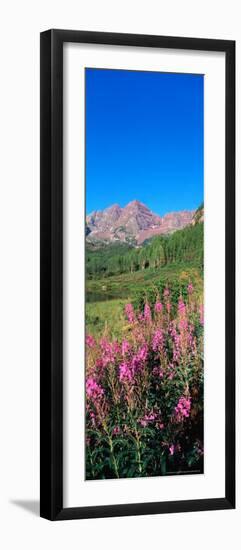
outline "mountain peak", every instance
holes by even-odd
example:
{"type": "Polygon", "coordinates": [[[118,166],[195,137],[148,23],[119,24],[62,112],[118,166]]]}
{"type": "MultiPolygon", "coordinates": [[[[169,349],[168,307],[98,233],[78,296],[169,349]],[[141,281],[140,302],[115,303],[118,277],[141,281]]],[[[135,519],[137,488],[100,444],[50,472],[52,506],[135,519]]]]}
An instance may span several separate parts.
{"type": "Polygon", "coordinates": [[[149,211],[149,208],[143,203],[135,199],[127,204],[124,208],[129,210],[130,208],[139,209],[144,209],[149,211]]]}
{"type": "Polygon", "coordinates": [[[126,207],[129,206],[138,206],[142,205],[140,206],[146,206],[138,200],[136,199],[135,199],[131,201],[126,205],[126,207]]]}
{"type": "Polygon", "coordinates": [[[166,234],[182,228],[191,223],[194,211],[186,211],[168,213],[162,217],[153,213],[146,205],[135,199],[122,208],[118,204],[114,204],[107,208],[101,211],[96,211],[89,215],[86,220],[87,224],[87,240],[92,241],[114,242],[119,241],[140,244],[145,240],[160,234],[166,234]]]}
{"type": "Polygon", "coordinates": [[[109,211],[114,210],[121,209],[120,205],[117,203],[114,204],[106,208],[105,207],[105,211],[109,211]]]}

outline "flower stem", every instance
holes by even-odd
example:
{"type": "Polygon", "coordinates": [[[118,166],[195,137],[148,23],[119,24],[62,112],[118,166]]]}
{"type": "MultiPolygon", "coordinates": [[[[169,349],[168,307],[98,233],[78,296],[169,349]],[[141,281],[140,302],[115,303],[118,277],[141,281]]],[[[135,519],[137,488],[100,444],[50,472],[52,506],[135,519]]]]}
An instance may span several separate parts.
{"type": "Polygon", "coordinates": [[[110,451],[112,462],[114,469],[115,474],[118,479],[119,477],[119,475],[117,463],[114,453],[113,444],[111,437],[109,435],[108,439],[109,443],[110,451]]]}

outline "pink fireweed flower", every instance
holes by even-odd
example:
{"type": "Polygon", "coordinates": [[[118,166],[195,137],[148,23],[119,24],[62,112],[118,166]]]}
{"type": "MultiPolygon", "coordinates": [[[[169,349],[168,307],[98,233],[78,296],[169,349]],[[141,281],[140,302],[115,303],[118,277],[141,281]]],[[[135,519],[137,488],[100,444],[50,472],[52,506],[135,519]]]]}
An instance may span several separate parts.
{"type": "Polygon", "coordinates": [[[204,308],[202,303],[199,308],[200,324],[203,325],[204,325],[204,308]]]}
{"type": "Polygon", "coordinates": [[[179,299],[178,306],[178,311],[179,315],[184,316],[185,316],[186,312],[186,308],[185,304],[182,299],[179,299]]]}
{"type": "Polygon", "coordinates": [[[100,341],[100,346],[103,351],[109,352],[113,349],[112,348],[111,342],[110,344],[106,338],[102,338],[100,341]]]}
{"type": "MultiPolygon", "coordinates": [[[[116,351],[114,352],[115,347],[115,343],[113,344],[109,343],[106,338],[102,338],[100,341],[100,345],[102,352],[102,358],[103,366],[105,366],[109,364],[110,363],[114,363],[115,359],[115,355],[116,351]]],[[[119,350],[119,345],[118,347],[118,352],[119,350]]]]}
{"type": "Polygon", "coordinates": [[[135,316],[133,307],[131,303],[127,303],[125,307],[125,314],[130,324],[134,323],[135,319],[135,316]]]}
{"type": "Polygon", "coordinates": [[[98,370],[103,368],[104,366],[102,358],[98,358],[95,363],[95,365],[97,369],[98,370]]]}
{"type": "Polygon", "coordinates": [[[155,309],[154,307],[156,313],[158,313],[162,312],[163,306],[161,302],[156,302],[155,307],[155,309]]]}
{"type": "Polygon", "coordinates": [[[140,322],[144,321],[144,314],[143,313],[139,313],[138,315],[138,319],[140,322]]]}
{"type": "Polygon", "coordinates": [[[174,323],[170,323],[169,330],[173,343],[173,361],[175,362],[179,362],[181,354],[181,340],[180,336],[177,331],[175,327],[174,323]]]}
{"type": "Polygon", "coordinates": [[[188,322],[186,318],[184,317],[182,317],[179,322],[178,325],[178,329],[179,327],[180,332],[186,332],[188,328],[188,322]]]}
{"type": "Polygon", "coordinates": [[[163,378],[164,374],[163,370],[160,365],[159,367],[157,366],[156,365],[153,369],[153,371],[152,371],[154,375],[160,377],[158,378],[163,378]]]}
{"type": "Polygon", "coordinates": [[[145,427],[149,424],[148,423],[153,421],[156,420],[157,415],[155,414],[157,413],[149,413],[151,414],[147,414],[141,419],[140,420],[140,424],[144,427],[145,427]]]}
{"type": "Polygon", "coordinates": [[[89,377],[86,381],[86,393],[88,397],[94,401],[99,400],[97,399],[101,398],[104,393],[104,392],[103,388],[99,385],[93,377],[89,377]]]}
{"type": "Polygon", "coordinates": [[[114,341],[112,345],[112,350],[114,354],[116,354],[120,353],[121,349],[121,348],[118,342],[116,341],[114,341]]]}
{"type": "Polygon", "coordinates": [[[171,380],[172,380],[175,374],[176,373],[175,368],[173,363],[169,363],[168,366],[168,379],[171,380]]]}
{"type": "Polygon", "coordinates": [[[121,350],[121,352],[123,356],[129,352],[130,350],[130,345],[128,341],[124,339],[122,343],[121,350]]]}
{"type": "Polygon", "coordinates": [[[169,447],[169,454],[172,455],[174,454],[174,450],[175,450],[174,444],[171,444],[169,447]]]}
{"type": "Polygon", "coordinates": [[[115,426],[112,432],[114,436],[115,435],[118,435],[119,434],[121,430],[120,430],[119,426],[115,426]]]}
{"type": "Polygon", "coordinates": [[[90,335],[87,335],[86,338],[86,344],[89,348],[93,348],[94,347],[96,343],[94,337],[90,335]]]}
{"type": "Polygon", "coordinates": [[[144,345],[140,347],[137,353],[137,356],[138,360],[143,362],[146,361],[148,353],[148,345],[145,343],[144,345]]]}
{"type": "Polygon", "coordinates": [[[144,307],[144,317],[145,321],[149,322],[150,320],[151,322],[151,310],[149,304],[146,303],[144,307]]]}
{"type": "Polygon", "coordinates": [[[168,288],[166,287],[164,290],[163,295],[165,298],[169,297],[170,296],[170,292],[168,288]]]}
{"type": "Polygon", "coordinates": [[[112,353],[103,353],[102,360],[103,365],[104,367],[108,365],[110,363],[114,363],[114,357],[112,353]]]}
{"type": "Polygon", "coordinates": [[[153,351],[161,351],[163,348],[163,340],[164,340],[163,336],[163,332],[161,329],[157,329],[154,334],[152,342],[152,347],[153,351]]]}
{"type": "Polygon", "coordinates": [[[133,379],[133,374],[132,370],[130,366],[127,362],[124,362],[119,365],[119,377],[120,381],[127,382],[129,381],[130,383],[133,379]]]}
{"type": "Polygon", "coordinates": [[[192,294],[193,290],[193,286],[192,283],[189,283],[187,287],[187,291],[189,295],[192,294]]]}
{"type": "Polygon", "coordinates": [[[190,324],[188,328],[187,338],[187,342],[189,347],[193,354],[196,350],[196,343],[194,335],[193,336],[194,330],[194,325],[190,324]]]}
{"type": "Polygon", "coordinates": [[[146,427],[148,423],[146,420],[142,419],[141,418],[140,423],[142,427],[146,427]]]}
{"type": "Polygon", "coordinates": [[[139,349],[135,355],[134,354],[131,361],[131,365],[133,372],[135,372],[140,371],[143,367],[148,355],[148,346],[145,342],[139,349]]]}
{"type": "Polygon", "coordinates": [[[177,415],[179,418],[180,419],[189,417],[190,413],[191,405],[191,398],[185,398],[184,396],[180,398],[176,407],[175,406],[175,411],[177,415]]]}

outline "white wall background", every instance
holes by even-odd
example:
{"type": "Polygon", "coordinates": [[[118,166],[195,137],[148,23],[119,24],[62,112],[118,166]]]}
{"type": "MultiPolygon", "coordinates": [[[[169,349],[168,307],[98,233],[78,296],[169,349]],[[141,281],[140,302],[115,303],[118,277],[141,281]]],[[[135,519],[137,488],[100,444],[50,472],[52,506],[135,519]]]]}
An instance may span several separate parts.
{"type": "MultiPolygon", "coordinates": [[[[239,370],[240,346],[238,342],[237,379],[237,436],[237,510],[173,515],[120,518],[51,523],[38,518],[39,479],[39,32],[51,28],[60,28],[235,39],[237,44],[237,183],[239,179],[241,153],[239,136],[241,128],[239,98],[241,87],[241,36],[239,0],[231,0],[224,4],[217,0],[172,0],[168,2],[159,0],[121,0],[84,0],[80,1],[44,0],[37,2],[13,0],[5,3],[1,10],[0,117],[1,154],[0,169],[0,233],[1,275],[0,294],[0,366],[1,372],[0,395],[0,516],[1,520],[0,537],[1,547],[5,549],[22,548],[26,550],[54,546],[59,549],[85,547],[90,549],[131,548],[143,549],[164,546],[171,550],[185,546],[197,550],[214,545],[220,550],[228,547],[239,548],[241,512],[240,458],[241,378],[239,370]]],[[[241,304],[240,283],[237,292],[237,340],[240,340],[240,308],[241,304]]],[[[238,238],[237,281],[240,276],[240,238],[238,238]]],[[[241,215],[237,211],[237,234],[241,236],[241,215]]],[[[240,190],[237,184],[237,208],[240,204],[240,190]]]]}

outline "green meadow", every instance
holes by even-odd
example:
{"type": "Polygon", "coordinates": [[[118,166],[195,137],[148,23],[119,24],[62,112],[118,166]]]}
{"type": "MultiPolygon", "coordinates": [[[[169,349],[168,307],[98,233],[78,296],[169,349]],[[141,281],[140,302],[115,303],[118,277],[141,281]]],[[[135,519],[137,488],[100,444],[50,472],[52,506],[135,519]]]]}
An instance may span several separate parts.
{"type": "Polygon", "coordinates": [[[176,285],[178,291],[187,285],[190,280],[194,283],[195,292],[200,296],[203,291],[203,279],[201,269],[196,266],[191,266],[184,263],[180,263],[158,268],[150,268],[139,272],[123,274],[101,278],[90,279],[86,281],[86,327],[87,333],[97,336],[105,334],[109,336],[118,337],[122,333],[124,317],[123,316],[124,305],[128,302],[136,302],[140,296],[148,297],[151,291],[156,297],[160,288],[160,283],[164,281],[170,287],[176,285]]]}

